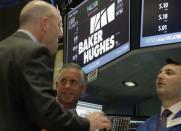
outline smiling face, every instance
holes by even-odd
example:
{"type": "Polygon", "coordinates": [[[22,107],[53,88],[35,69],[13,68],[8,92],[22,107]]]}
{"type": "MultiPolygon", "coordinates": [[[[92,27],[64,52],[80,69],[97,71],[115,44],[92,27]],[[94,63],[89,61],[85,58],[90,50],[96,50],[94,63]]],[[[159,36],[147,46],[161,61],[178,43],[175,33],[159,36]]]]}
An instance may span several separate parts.
{"type": "Polygon", "coordinates": [[[79,99],[81,95],[84,91],[85,90],[85,86],[81,82],[81,71],[77,69],[73,68],[68,68],[70,69],[63,69],[60,74],[60,78],[56,85],[57,87],[58,98],[61,104],[62,103],[65,107],[66,108],[72,108],[76,106],[77,102],[79,99]]]}
{"type": "Polygon", "coordinates": [[[157,93],[158,95],[161,99],[162,100],[172,100],[176,102],[181,100],[181,65],[169,64],[168,64],[164,66],[159,73],[156,80],[157,93]]]}

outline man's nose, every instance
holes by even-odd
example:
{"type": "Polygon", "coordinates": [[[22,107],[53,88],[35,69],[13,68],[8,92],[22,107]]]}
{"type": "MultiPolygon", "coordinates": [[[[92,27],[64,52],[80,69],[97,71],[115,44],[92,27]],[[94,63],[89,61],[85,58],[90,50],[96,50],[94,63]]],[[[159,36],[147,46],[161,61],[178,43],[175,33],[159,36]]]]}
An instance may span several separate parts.
{"type": "Polygon", "coordinates": [[[71,84],[70,81],[66,81],[65,86],[67,88],[69,88],[71,84]]]}
{"type": "Polygon", "coordinates": [[[164,75],[164,72],[162,72],[158,74],[157,79],[163,79],[164,75]]]}

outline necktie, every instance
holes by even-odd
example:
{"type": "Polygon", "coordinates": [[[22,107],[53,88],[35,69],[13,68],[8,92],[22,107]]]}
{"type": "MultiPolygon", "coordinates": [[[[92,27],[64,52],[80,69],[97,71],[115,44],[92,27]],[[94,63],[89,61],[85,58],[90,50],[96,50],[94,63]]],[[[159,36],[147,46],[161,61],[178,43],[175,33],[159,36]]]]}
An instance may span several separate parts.
{"type": "Polygon", "coordinates": [[[167,118],[170,114],[171,115],[172,112],[170,110],[166,109],[162,112],[162,114],[159,121],[157,131],[163,131],[164,128],[166,128],[167,118]]]}

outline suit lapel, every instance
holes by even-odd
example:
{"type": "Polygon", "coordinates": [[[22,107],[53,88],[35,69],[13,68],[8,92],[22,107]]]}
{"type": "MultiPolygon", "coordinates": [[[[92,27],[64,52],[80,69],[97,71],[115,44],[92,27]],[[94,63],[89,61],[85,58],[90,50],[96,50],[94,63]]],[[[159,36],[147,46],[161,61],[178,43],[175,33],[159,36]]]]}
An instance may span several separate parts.
{"type": "Polygon", "coordinates": [[[181,117],[181,109],[174,117],[173,119],[181,117]]]}
{"type": "MultiPolygon", "coordinates": [[[[181,123],[180,125],[176,125],[168,128],[163,131],[180,131],[181,129],[181,123]]],[[[180,118],[181,116],[181,109],[174,117],[173,119],[180,118]]]]}

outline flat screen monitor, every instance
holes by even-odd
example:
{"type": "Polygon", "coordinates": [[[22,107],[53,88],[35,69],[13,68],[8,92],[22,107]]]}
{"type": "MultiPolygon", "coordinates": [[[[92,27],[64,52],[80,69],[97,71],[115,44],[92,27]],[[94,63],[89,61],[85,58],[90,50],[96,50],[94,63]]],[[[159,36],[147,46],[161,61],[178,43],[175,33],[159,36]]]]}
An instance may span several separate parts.
{"type": "Polygon", "coordinates": [[[81,101],[78,101],[78,103],[76,107],[76,111],[79,116],[86,117],[86,115],[90,114],[88,113],[97,112],[102,112],[102,108],[103,106],[99,104],[90,103],[81,101]]]}
{"type": "Polygon", "coordinates": [[[111,61],[116,58],[126,53],[130,50],[129,29],[130,16],[129,5],[130,5],[129,0],[85,0],[67,13],[67,18],[66,41],[66,51],[65,58],[66,62],[73,62],[79,64],[83,69],[87,73],[100,67],[111,61]]]}
{"type": "Polygon", "coordinates": [[[142,6],[141,25],[141,32],[140,43],[140,47],[147,47],[151,46],[168,44],[181,42],[181,14],[180,16],[181,9],[180,4],[181,6],[181,0],[142,0],[142,6]]]}

